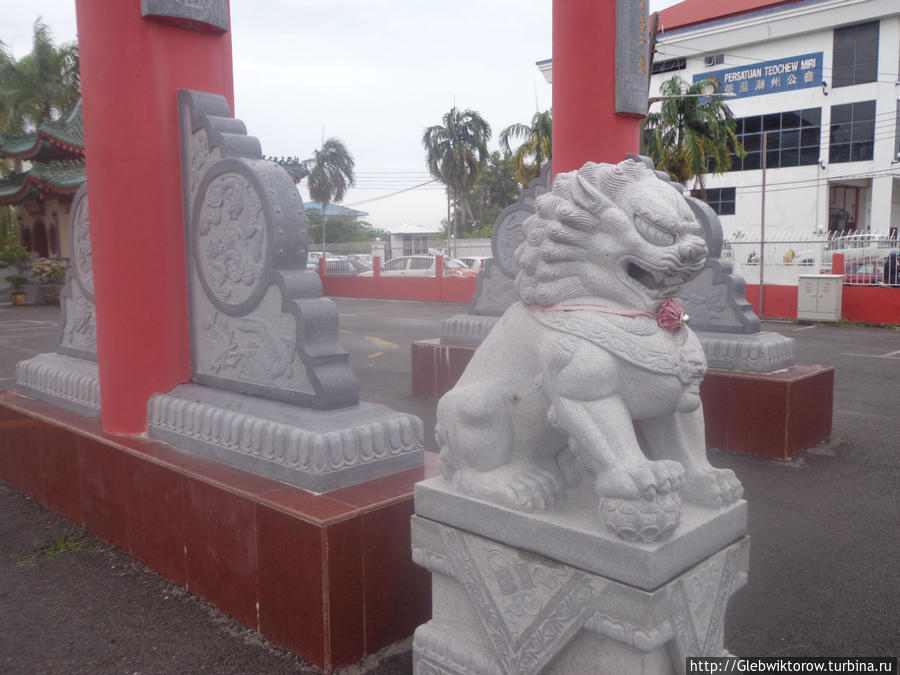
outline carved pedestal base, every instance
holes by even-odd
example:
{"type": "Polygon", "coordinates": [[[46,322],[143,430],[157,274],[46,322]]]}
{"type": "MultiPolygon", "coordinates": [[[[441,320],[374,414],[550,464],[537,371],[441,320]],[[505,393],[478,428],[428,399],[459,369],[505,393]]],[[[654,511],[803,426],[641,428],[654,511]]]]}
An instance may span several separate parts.
{"type": "Polygon", "coordinates": [[[148,405],[148,434],[152,437],[254,473],[318,493],[322,493],[421,465],[423,461],[423,425],[417,417],[376,404],[364,403],[334,410],[320,411],[194,384],[179,385],[172,392],[152,397],[148,405]]]}
{"type": "Polygon", "coordinates": [[[96,418],[100,417],[100,391],[98,365],[94,362],[55,353],[46,353],[18,363],[16,369],[16,391],[20,393],[86,416],[96,418]]]}
{"type": "Polygon", "coordinates": [[[790,367],[796,364],[795,340],[773,332],[759,332],[747,334],[739,334],[708,331],[696,331],[705,351],[709,369],[761,373],[768,373],[790,367]]]}
{"type": "Polygon", "coordinates": [[[746,582],[749,556],[749,537],[729,543],[687,570],[650,591],[546,557],[414,515],[412,531],[413,559],[432,573],[433,619],[417,629],[414,639],[414,673],[476,673],[684,673],[686,656],[723,656],[724,613],[731,595],[746,582]]]}
{"type": "Polygon", "coordinates": [[[496,316],[468,314],[457,314],[441,322],[440,343],[447,345],[455,345],[478,346],[490,332],[500,317],[496,316]]]}

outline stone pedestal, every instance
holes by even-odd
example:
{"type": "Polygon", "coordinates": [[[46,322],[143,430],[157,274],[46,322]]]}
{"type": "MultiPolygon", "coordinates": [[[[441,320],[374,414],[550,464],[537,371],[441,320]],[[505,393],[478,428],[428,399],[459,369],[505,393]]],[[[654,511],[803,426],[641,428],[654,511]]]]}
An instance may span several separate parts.
{"type": "Polygon", "coordinates": [[[410,635],[429,616],[429,575],[410,560],[409,519],[413,512],[413,485],[426,475],[420,466],[319,495],[232,467],[144,436],[118,436],[103,432],[98,421],[12,392],[0,392],[0,480],[134,557],[251,628],[327,672],[350,665],[410,635]]]}
{"type": "Polygon", "coordinates": [[[772,373],[755,373],[709,369],[701,386],[701,398],[703,402],[707,447],[722,450],[785,459],[798,452],[816,446],[831,435],[833,412],[834,367],[804,364],[792,366],[772,373]]]}
{"type": "Polygon", "coordinates": [[[715,510],[685,505],[681,525],[669,540],[654,544],[630,544],[603,530],[592,504],[597,500],[587,484],[570,494],[565,503],[548,513],[526,514],[459,494],[440,476],[416,485],[416,514],[412,520],[413,559],[432,573],[432,620],[417,629],[414,640],[414,673],[680,673],[686,656],[722,656],[725,612],[730,596],[746,582],[750,541],[746,534],[746,502],[740,501],[725,509],[715,510]]]}

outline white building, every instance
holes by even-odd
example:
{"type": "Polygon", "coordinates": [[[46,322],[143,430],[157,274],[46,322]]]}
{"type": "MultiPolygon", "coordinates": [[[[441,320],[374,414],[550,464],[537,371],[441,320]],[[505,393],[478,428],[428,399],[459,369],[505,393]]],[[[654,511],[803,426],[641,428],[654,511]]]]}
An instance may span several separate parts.
{"type": "Polygon", "coordinates": [[[900,0],[686,0],[661,12],[650,97],[658,95],[660,84],[675,73],[690,83],[715,76],[719,90],[736,94],[726,101],[738,120],[738,130],[748,157],[736,160],[730,172],[705,177],[709,202],[719,212],[726,235],[742,231],[750,235],[759,230],[762,212],[763,137],[766,133],[765,229],[805,232],[836,230],[883,233],[900,226],[900,101],[900,0]]]}

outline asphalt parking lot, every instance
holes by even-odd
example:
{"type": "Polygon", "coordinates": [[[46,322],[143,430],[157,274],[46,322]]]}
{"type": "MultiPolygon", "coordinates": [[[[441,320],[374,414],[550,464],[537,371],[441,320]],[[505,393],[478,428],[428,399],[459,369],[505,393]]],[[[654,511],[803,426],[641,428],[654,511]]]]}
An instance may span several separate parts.
{"type": "MultiPolygon", "coordinates": [[[[799,362],[834,365],[836,374],[833,435],[829,442],[783,461],[711,452],[712,464],[733,468],[745,486],[752,542],[749,583],[733,598],[727,613],[725,643],[730,652],[750,656],[898,656],[900,650],[900,329],[853,326],[809,325],[766,322],[763,327],[796,338],[799,362]]],[[[53,559],[41,559],[36,567],[20,567],[37,542],[67,525],[0,483],[0,673],[151,672],[307,672],[306,666],[167,582],[99,544],[53,559]]],[[[341,338],[360,383],[361,397],[421,416],[426,426],[426,448],[433,450],[434,402],[410,395],[410,342],[438,336],[441,319],[466,310],[462,305],[339,299],[341,338]]],[[[0,304],[0,388],[13,388],[15,362],[54,348],[58,308],[40,306],[17,308],[0,304]]],[[[374,672],[409,672],[408,654],[383,662],[374,672]]]]}

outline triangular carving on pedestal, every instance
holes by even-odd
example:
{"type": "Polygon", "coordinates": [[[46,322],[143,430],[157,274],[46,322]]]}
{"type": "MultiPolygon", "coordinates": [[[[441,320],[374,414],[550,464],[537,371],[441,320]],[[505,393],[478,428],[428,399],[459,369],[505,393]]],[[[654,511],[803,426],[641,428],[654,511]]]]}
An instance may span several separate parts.
{"type": "Polygon", "coordinates": [[[599,591],[597,579],[577,569],[548,563],[542,559],[478,537],[442,528],[445,547],[456,577],[462,585],[476,610],[497,657],[505,672],[525,675],[538,672],[551,661],[593,614],[595,599],[599,591]]]}

